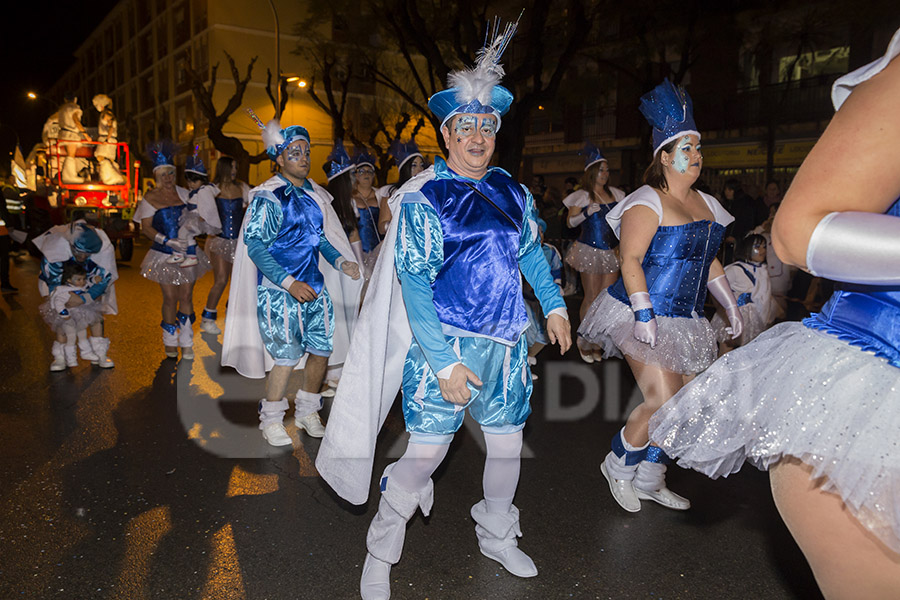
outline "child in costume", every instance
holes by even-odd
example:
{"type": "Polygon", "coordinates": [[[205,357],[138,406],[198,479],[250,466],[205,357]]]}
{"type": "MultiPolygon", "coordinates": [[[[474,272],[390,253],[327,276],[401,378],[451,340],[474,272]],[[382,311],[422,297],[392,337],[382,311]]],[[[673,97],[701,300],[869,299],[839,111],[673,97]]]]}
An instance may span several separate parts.
{"type": "MultiPolygon", "coordinates": [[[[54,360],[50,367],[50,371],[61,371],[78,365],[76,343],[88,343],[88,328],[94,324],[102,322],[102,304],[93,300],[88,292],[87,274],[83,266],[76,262],[68,262],[63,265],[61,281],[50,294],[49,300],[40,306],[39,310],[45,321],[57,335],[57,343],[63,345],[63,353],[58,353],[54,345],[54,360]]],[[[83,353],[83,358],[96,361],[96,355],[83,353]]],[[[100,283],[99,276],[94,275],[98,280],[90,283],[100,283]]]]}

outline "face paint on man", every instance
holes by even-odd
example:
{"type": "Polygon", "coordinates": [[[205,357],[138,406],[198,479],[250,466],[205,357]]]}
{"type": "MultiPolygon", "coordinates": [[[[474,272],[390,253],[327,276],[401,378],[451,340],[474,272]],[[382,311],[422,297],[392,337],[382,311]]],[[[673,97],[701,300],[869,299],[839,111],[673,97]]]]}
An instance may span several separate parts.
{"type": "Polygon", "coordinates": [[[464,115],[457,119],[454,125],[454,130],[458,137],[458,142],[460,137],[469,137],[475,134],[477,127],[477,117],[472,115],[464,115]]]}
{"type": "Polygon", "coordinates": [[[308,147],[304,148],[299,146],[295,146],[288,149],[285,154],[287,161],[294,163],[300,162],[303,159],[309,159],[310,155],[310,151],[308,147]]]}
{"type": "Polygon", "coordinates": [[[492,117],[487,117],[482,119],[481,128],[480,128],[482,136],[487,138],[491,138],[495,137],[497,132],[498,126],[497,120],[492,117]]]}

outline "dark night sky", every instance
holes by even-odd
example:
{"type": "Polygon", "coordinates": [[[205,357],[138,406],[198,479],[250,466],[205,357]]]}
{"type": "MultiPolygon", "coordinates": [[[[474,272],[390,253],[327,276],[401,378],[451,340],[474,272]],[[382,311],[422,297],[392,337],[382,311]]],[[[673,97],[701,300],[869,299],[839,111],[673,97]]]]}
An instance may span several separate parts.
{"type": "Polygon", "coordinates": [[[17,133],[22,143],[22,152],[27,155],[33,145],[39,141],[42,124],[53,110],[48,102],[29,100],[25,94],[32,90],[39,94],[48,90],[55,82],[74,62],[74,52],[119,0],[92,0],[85,2],[75,0],[40,2],[21,0],[8,5],[3,14],[2,42],[5,48],[3,66],[5,71],[0,99],[0,172],[7,172],[9,168],[8,158],[14,147],[17,133]]]}

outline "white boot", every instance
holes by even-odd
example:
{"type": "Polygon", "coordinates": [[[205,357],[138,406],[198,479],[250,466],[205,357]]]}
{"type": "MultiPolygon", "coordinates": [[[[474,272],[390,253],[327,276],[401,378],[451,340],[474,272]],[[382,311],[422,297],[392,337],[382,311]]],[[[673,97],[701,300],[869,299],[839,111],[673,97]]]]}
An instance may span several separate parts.
{"type": "Polygon", "coordinates": [[[78,346],[81,358],[85,360],[89,361],[93,364],[97,364],[99,359],[97,354],[92,346],[91,341],[86,337],[86,333],[83,331],[78,331],[78,346]]]}
{"type": "Polygon", "coordinates": [[[317,438],[323,438],[325,433],[325,428],[318,413],[322,406],[322,399],[321,395],[302,390],[298,390],[295,399],[295,425],[306,432],[310,437],[317,438]]]}
{"type": "Polygon", "coordinates": [[[390,596],[390,568],[400,560],[404,543],[407,523],[419,507],[425,516],[429,515],[433,502],[433,482],[429,479],[427,484],[422,490],[412,492],[397,485],[390,480],[390,475],[395,463],[386,468],[382,477],[380,486],[382,493],[377,514],[370,525],[367,535],[367,554],[360,583],[360,593],[363,600],[388,600],[390,596]]]}
{"type": "Polygon", "coordinates": [[[193,331],[193,324],[196,320],[196,316],[193,312],[189,315],[184,313],[178,312],[176,316],[180,326],[180,330],[178,336],[178,345],[182,350],[182,359],[190,360],[194,358],[193,347],[192,349],[194,332],[193,331]]]}
{"type": "Polygon", "coordinates": [[[538,571],[531,558],[517,547],[516,538],[522,536],[519,524],[519,511],[513,504],[507,513],[495,513],[487,511],[485,499],[472,507],[470,513],[476,524],[476,531],[479,547],[483,555],[500,563],[507,571],[516,576],[525,578],[537,576],[538,571]]]}
{"type": "Polygon", "coordinates": [[[184,255],[184,259],[179,266],[182,268],[186,268],[190,267],[195,266],[199,263],[198,259],[195,255],[189,254],[184,255]]]}
{"type": "Polygon", "coordinates": [[[50,372],[58,372],[66,370],[66,359],[64,349],[64,344],[54,340],[51,350],[52,355],[54,359],[50,366],[50,372]]]}
{"type": "Polygon", "coordinates": [[[259,429],[262,430],[264,439],[272,446],[285,446],[292,445],[292,441],[285,429],[283,423],[284,416],[289,405],[288,400],[284,397],[281,401],[273,402],[262,400],[259,405],[258,410],[260,422],[259,429]]]}
{"type": "Polygon", "coordinates": [[[100,180],[105,185],[121,185],[125,183],[125,178],[115,165],[109,159],[100,159],[98,162],[100,180]]]}
{"type": "Polygon", "coordinates": [[[97,361],[93,364],[97,364],[101,368],[111,368],[115,366],[113,361],[106,356],[110,345],[110,339],[103,337],[90,337],[90,343],[97,356],[97,361]]]}
{"type": "Polygon", "coordinates": [[[648,452],[648,456],[656,458],[656,454],[662,454],[663,461],[659,462],[655,460],[644,460],[638,465],[634,481],[634,487],[638,498],[657,502],[663,506],[676,510],[686,510],[690,508],[690,501],[673,492],[667,488],[665,481],[665,474],[667,467],[663,462],[669,458],[656,447],[652,447],[648,450],[659,450],[653,453],[648,452]]]}
{"type": "Polygon", "coordinates": [[[71,157],[64,158],[62,169],[62,182],[65,184],[77,184],[84,183],[84,178],[79,175],[79,168],[80,164],[77,158],[71,157]]]}
{"type": "Polygon", "coordinates": [[[168,358],[178,358],[177,348],[179,345],[179,331],[177,323],[176,324],[172,324],[162,321],[161,323],[163,343],[165,348],[175,348],[171,351],[166,349],[165,353],[168,358]]]}
{"type": "Polygon", "coordinates": [[[639,448],[631,446],[624,438],[624,428],[614,436],[612,443],[612,450],[605,458],[600,468],[602,473],[607,480],[613,497],[622,508],[629,512],[638,512],[641,508],[640,501],[634,487],[633,482],[638,465],[646,453],[647,445],[639,448]]]}
{"type": "Polygon", "coordinates": [[[78,366],[77,353],[77,347],[73,344],[71,345],[65,345],[64,350],[66,366],[72,368],[78,366]]]}

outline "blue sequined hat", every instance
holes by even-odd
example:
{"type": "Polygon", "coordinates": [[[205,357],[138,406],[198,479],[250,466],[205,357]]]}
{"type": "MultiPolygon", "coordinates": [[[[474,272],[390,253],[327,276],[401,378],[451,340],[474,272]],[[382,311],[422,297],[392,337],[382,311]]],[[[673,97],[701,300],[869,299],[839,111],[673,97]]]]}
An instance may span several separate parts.
{"type": "Polygon", "coordinates": [[[266,153],[272,161],[275,161],[290,144],[299,139],[304,140],[309,144],[311,143],[309,133],[304,127],[296,125],[282,129],[279,120],[275,118],[264,124],[255,113],[252,109],[248,108],[247,112],[261,130],[262,139],[266,149],[266,153]]]}
{"type": "Polygon", "coordinates": [[[102,241],[98,234],[90,227],[84,223],[74,223],[70,225],[71,239],[70,243],[74,251],[81,253],[94,254],[100,252],[102,245],[102,241]]]}
{"type": "Polygon", "coordinates": [[[654,155],[667,143],[679,137],[692,134],[700,138],[693,116],[691,99],[683,87],[674,85],[667,77],[663,82],[651,91],[641,97],[639,109],[653,128],[654,155]]]}
{"type": "Polygon", "coordinates": [[[199,155],[200,150],[199,146],[195,146],[193,154],[186,159],[185,173],[191,173],[205,177],[208,177],[208,173],[205,165],[199,155]]]}
{"type": "Polygon", "coordinates": [[[153,162],[153,173],[158,169],[169,167],[175,169],[174,158],[178,151],[178,146],[171,140],[167,139],[163,139],[150,144],[147,149],[147,153],[151,158],[153,162]]]}
{"type": "Polygon", "coordinates": [[[431,96],[427,105],[441,121],[441,128],[456,114],[492,114],[496,116],[499,130],[502,115],[506,114],[514,99],[511,92],[499,84],[505,73],[499,61],[516,31],[518,21],[508,24],[501,34],[500,30],[499,19],[496,19],[483,48],[478,52],[475,66],[470,69],[451,72],[448,76],[448,88],[431,96]]]}
{"type": "Polygon", "coordinates": [[[402,168],[405,163],[416,156],[421,157],[424,161],[424,157],[419,150],[414,138],[412,138],[407,142],[402,142],[396,139],[390,146],[389,152],[394,159],[398,169],[402,168]]]}
{"type": "Polygon", "coordinates": [[[375,169],[375,165],[376,161],[375,157],[370,154],[364,146],[357,149],[353,159],[353,164],[358,168],[364,165],[368,165],[375,169]]]}
{"type": "Polygon", "coordinates": [[[607,160],[602,153],[600,149],[590,142],[586,142],[584,149],[580,152],[585,156],[585,165],[584,170],[585,172],[593,165],[600,162],[607,162],[607,160]]]}
{"type": "Polygon", "coordinates": [[[328,157],[328,161],[324,168],[329,182],[340,175],[356,168],[344,146],[342,140],[338,139],[334,143],[332,151],[328,157]]]}

